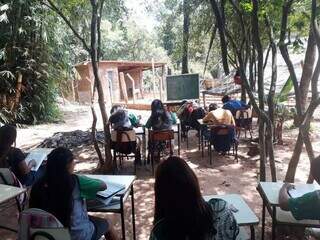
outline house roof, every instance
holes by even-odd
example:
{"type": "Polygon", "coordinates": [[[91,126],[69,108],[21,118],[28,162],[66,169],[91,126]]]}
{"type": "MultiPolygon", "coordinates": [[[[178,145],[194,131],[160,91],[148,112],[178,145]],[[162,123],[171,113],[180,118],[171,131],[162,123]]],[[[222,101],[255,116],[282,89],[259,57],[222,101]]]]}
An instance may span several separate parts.
{"type": "MultiPolygon", "coordinates": [[[[141,68],[143,71],[152,69],[152,62],[132,61],[125,61],[107,60],[103,60],[98,63],[101,65],[110,65],[118,67],[119,71],[127,71],[135,69],[141,68]]],[[[91,65],[91,61],[85,61],[74,66],[77,68],[89,65],[90,63],[91,65]]],[[[161,67],[166,65],[166,63],[160,62],[154,62],[154,67],[157,68],[161,67]]]]}

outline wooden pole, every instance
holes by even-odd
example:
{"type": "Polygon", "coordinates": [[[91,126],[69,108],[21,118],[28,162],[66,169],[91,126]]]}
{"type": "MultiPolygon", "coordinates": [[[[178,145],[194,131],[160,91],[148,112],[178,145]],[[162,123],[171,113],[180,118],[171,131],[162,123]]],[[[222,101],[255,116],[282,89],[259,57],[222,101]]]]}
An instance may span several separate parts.
{"type": "Polygon", "coordinates": [[[160,80],[160,100],[163,101],[163,86],[165,75],[166,75],[165,66],[162,66],[162,76],[160,80]]]}
{"type": "Polygon", "coordinates": [[[155,93],[156,89],[155,84],[155,67],[154,60],[152,57],[152,67],[153,81],[153,97],[156,98],[156,94],[155,93]]]}
{"type": "Polygon", "coordinates": [[[141,98],[144,99],[143,84],[143,70],[144,69],[140,68],[139,76],[140,80],[139,78],[140,84],[140,90],[141,98]]]}
{"type": "Polygon", "coordinates": [[[135,82],[135,81],[129,73],[126,74],[129,79],[130,79],[132,83],[132,87],[133,91],[132,89],[133,95],[133,104],[135,104],[135,100],[136,96],[134,95],[136,95],[135,82]]]}
{"type": "Polygon", "coordinates": [[[121,88],[125,103],[128,104],[128,97],[126,85],[125,80],[124,73],[122,72],[119,73],[120,78],[120,82],[121,88]]]}

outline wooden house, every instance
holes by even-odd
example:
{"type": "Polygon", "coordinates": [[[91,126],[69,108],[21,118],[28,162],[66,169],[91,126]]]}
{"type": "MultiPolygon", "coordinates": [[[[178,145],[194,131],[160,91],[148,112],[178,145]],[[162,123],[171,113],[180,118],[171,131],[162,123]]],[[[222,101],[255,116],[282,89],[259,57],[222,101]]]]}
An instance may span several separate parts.
{"type": "MultiPolygon", "coordinates": [[[[166,72],[166,64],[158,62],[148,62],[126,61],[99,61],[99,71],[101,83],[104,91],[104,95],[106,104],[109,105],[117,103],[127,103],[132,100],[134,104],[136,99],[144,98],[143,85],[143,72],[147,70],[153,70],[153,85],[155,85],[155,81],[159,81],[160,90],[160,96],[162,96],[162,92],[164,89],[164,84],[166,72]],[[155,68],[162,68],[162,76],[158,77],[155,76],[155,68]]],[[[76,65],[75,67],[80,76],[77,86],[78,96],[80,103],[91,103],[94,84],[94,77],[91,62],[84,62],[76,65]]],[[[98,100],[96,96],[94,100],[98,100]]]]}

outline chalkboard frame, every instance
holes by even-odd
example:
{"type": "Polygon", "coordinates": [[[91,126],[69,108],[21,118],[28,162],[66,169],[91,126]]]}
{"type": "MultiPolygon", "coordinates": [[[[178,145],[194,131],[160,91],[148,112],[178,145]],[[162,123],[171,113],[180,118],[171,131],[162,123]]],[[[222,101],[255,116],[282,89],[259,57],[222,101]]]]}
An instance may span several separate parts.
{"type": "Polygon", "coordinates": [[[167,97],[167,101],[176,101],[187,100],[200,99],[200,79],[199,74],[182,74],[178,75],[168,75],[166,78],[167,94],[166,92],[167,97]],[[193,76],[197,79],[197,83],[196,83],[198,91],[194,91],[196,92],[196,94],[192,96],[188,96],[188,94],[187,94],[183,97],[179,97],[179,95],[176,96],[178,97],[173,97],[171,96],[169,88],[172,83],[169,84],[169,81],[181,81],[181,77],[182,79],[184,75],[188,77],[193,76]]]}

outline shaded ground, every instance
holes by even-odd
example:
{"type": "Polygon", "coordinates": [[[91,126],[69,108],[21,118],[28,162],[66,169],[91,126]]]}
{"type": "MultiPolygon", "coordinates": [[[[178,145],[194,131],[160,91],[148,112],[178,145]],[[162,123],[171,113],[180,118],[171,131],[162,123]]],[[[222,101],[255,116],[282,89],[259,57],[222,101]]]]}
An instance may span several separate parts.
{"type": "MultiPolygon", "coordinates": [[[[261,199],[256,189],[258,181],[258,157],[248,157],[246,154],[248,150],[248,141],[241,140],[239,151],[240,158],[238,163],[235,162],[233,156],[222,156],[214,155],[214,163],[210,166],[207,154],[202,158],[197,145],[197,139],[194,132],[190,136],[189,149],[186,149],[186,144],[182,142],[182,147],[181,156],[186,160],[196,173],[199,179],[201,189],[204,195],[232,193],[240,193],[261,220],[261,199]]],[[[34,146],[57,131],[87,130],[91,124],[91,117],[88,107],[80,107],[68,106],[64,108],[64,116],[65,122],[60,124],[53,124],[41,125],[19,130],[17,145],[25,149],[34,146]]],[[[151,175],[151,170],[149,166],[142,166],[138,168],[137,175],[138,178],[134,185],[135,191],[136,225],[137,239],[141,240],[148,239],[149,234],[152,226],[154,201],[153,190],[154,179],[151,175]]],[[[297,129],[289,129],[292,123],[287,123],[284,135],[284,144],[281,146],[275,146],[275,151],[277,162],[278,179],[282,180],[287,168],[287,164],[291,156],[297,134],[297,129]]],[[[77,159],[76,171],[88,173],[92,172],[96,166],[96,154],[91,146],[73,149],[77,159]]],[[[309,164],[307,156],[303,153],[296,176],[297,180],[303,182],[307,179],[309,164]]],[[[14,209],[9,210],[11,211],[1,212],[0,223],[5,223],[13,226],[16,225],[16,217],[14,209]]],[[[320,138],[317,133],[320,126],[319,121],[315,121],[312,127],[313,132],[312,136],[314,149],[319,150],[320,138]]],[[[126,217],[127,235],[131,240],[131,210],[130,201],[126,202],[126,217]]],[[[101,214],[100,216],[109,218],[120,233],[120,216],[112,214],[101,214]]],[[[122,173],[133,173],[132,162],[127,162],[123,169],[122,173]]],[[[15,236],[7,232],[0,232],[0,239],[14,239],[15,236]]],[[[292,235],[286,237],[282,236],[277,239],[301,239],[291,230],[292,235]]],[[[266,229],[266,239],[270,239],[270,220],[268,215],[268,221],[266,229]]],[[[256,227],[257,239],[260,239],[261,224],[256,227]]],[[[143,117],[148,117],[148,112],[142,112],[143,117]]],[[[256,137],[257,131],[254,131],[256,137]]]]}

